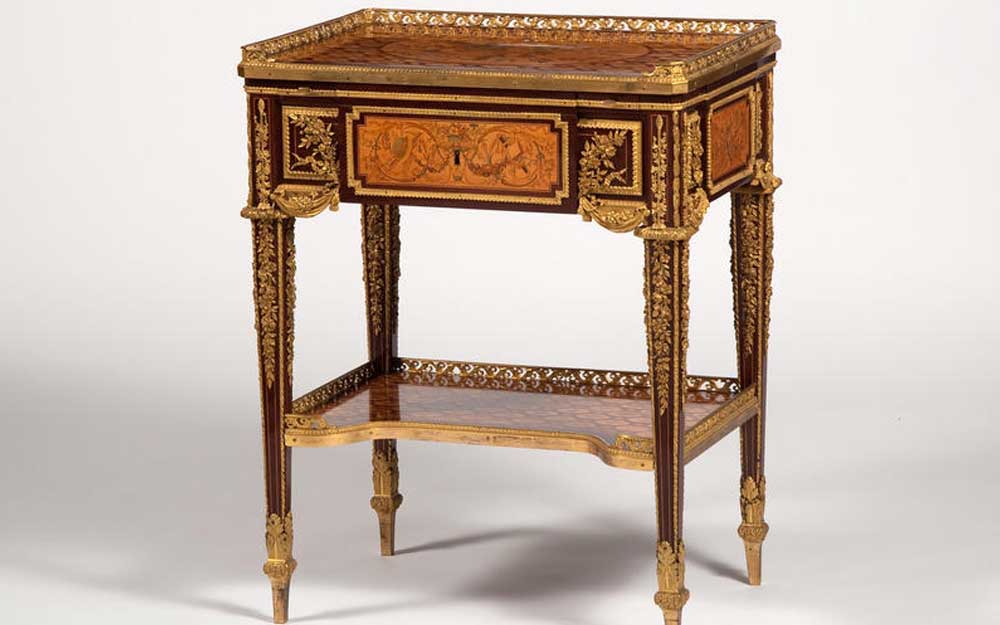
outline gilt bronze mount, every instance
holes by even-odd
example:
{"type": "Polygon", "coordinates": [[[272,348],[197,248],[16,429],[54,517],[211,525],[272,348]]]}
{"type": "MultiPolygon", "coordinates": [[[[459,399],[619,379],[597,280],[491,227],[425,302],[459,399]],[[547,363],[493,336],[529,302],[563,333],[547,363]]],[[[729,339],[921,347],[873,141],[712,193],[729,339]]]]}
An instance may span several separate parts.
{"type": "Polygon", "coordinates": [[[249,195],[241,214],[250,221],[253,247],[253,294],[260,374],[265,482],[265,573],[271,581],[274,622],[285,623],[293,571],[290,469],[293,447],[329,447],[371,441],[372,508],[377,518],[381,555],[395,554],[396,514],[401,505],[398,439],[593,453],[609,466],[653,472],[657,520],[655,601],[667,625],[679,624],[690,593],[685,583],[683,523],[684,466],[733,431],[740,432],[739,537],[743,540],[749,584],[760,585],[765,502],[764,433],[774,227],[774,192],[782,182],[773,171],[773,72],[780,43],[772,21],[526,15],[366,9],[321,24],[244,47],[239,69],[248,98],[249,195]],[[631,372],[402,357],[398,352],[401,205],[575,214],[614,233],[632,233],[643,260],[648,370],[631,372]],[[292,393],[297,222],[338,208],[340,201],[361,204],[363,275],[366,303],[368,360],[296,399],[292,393]],[[732,197],[731,257],[737,376],[692,376],[687,370],[690,240],[698,231],[713,199],[732,197]]]}

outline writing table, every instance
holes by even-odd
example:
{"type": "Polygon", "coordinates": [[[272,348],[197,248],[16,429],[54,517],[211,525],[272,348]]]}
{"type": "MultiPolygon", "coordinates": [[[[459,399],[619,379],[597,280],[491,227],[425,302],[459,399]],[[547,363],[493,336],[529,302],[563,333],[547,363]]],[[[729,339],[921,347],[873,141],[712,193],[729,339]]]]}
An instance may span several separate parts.
{"type": "Polygon", "coordinates": [[[684,465],[737,428],[741,439],[740,525],[750,584],[760,584],[761,544],[765,537],[764,421],[773,228],[773,194],[781,181],[772,174],[773,67],[780,42],[771,21],[479,14],[368,9],[245,47],[239,68],[248,96],[250,191],[243,214],[252,225],[254,293],[262,404],[267,515],[265,572],[272,582],[274,622],[286,622],[289,584],[293,571],[290,477],[291,449],[373,441],[373,498],[383,555],[393,555],[396,512],[401,503],[396,440],[406,439],[590,452],[611,466],[653,471],[658,525],[656,602],[668,624],[679,623],[686,600],[682,524],[684,465]],[[648,372],[627,372],[447,361],[405,357],[397,354],[400,205],[576,214],[614,233],[632,233],[643,250],[648,372]],[[369,360],[301,397],[292,397],[295,222],[337,208],[340,201],[360,203],[369,360]],[[686,370],[689,243],[714,199],[729,194],[732,200],[731,243],[738,377],[690,376],[686,370]]]}

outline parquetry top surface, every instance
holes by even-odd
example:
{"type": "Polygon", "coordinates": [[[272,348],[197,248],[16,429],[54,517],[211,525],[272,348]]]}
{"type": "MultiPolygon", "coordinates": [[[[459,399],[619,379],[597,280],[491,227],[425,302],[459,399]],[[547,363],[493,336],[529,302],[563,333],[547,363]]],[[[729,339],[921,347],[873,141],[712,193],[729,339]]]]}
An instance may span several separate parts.
{"type": "Polygon", "coordinates": [[[244,47],[240,73],[248,78],[387,84],[625,92],[683,93],[771,54],[780,47],[773,22],[756,20],[704,20],[684,19],[480,14],[366,9],[322,24],[244,47]]]}

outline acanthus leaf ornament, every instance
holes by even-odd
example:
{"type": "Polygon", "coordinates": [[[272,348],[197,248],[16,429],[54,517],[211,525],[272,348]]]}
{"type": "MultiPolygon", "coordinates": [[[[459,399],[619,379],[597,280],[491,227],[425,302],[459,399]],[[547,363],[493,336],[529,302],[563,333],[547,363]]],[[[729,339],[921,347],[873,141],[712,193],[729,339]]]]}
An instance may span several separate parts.
{"type": "Polygon", "coordinates": [[[683,542],[679,542],[676,549],[669,541],[660,541],[657,547],[657,573],[659,590],[654,597],[654,601],[663,611],[666,623],[671,625],[680,623],[680,614],[689,597],[689,592],[684,586],[685,568],[684,559],[685,555],[683,542]]]}
{"type": "Polygon", "coordinates": [[[771,161],[763,159],[757,159],[754,164],[753,171],[753,177],[746,187],[740,189],[740,192],[770,194],[779,188],[782,183],[781,179],[773,174],[773,166],[771,161]]]}
{"type": "Polygon", "coordinates": [[[765,480],[762,476],[759,481],[755,480],[753,476],[747,476],[742,480],[740,495],[740,502],[742,519],[745,524],[754,525],[759,525],[764,524],[765,484],[765,480]]]}
{"type": "Polygon", "coordinates": [[[370,502],[372,508],[381,514],[393,512],[400,507],[403,497],[398,491],[399,481],[398,454],[394,446],[389,446],[385,448],[378,448],[373,451],[372,461],[373,465],[373,478],[374,494],[370,502]]]}
{"type": "Polygon", "coordinates": [[[761,577],[761,550],[762,544],[769,530],[769,526],[764,520],[765,490],[765,478],[760,477],[759,482],[749,475],[744,477],[741,487],[740,500],[742,522],[738,530],[738,535],[744,540],[745,552],[748,568],[749,581],[751,585],[759,585],[761,577]]]}
{"type": "Polygon", "coordinates": [[[399,472],[395,440],[377,441],[373,447],[373,480],[374,494],[370,500],[370,506],[375,511],[378,518],[380,535],[380,549],[383,556],[394,555],[395,515],[403,500],[403,496],[398,492],[399,472]]]}
{"type": "Polygon", "coordinates": [[[289,560],[292,556],[293,532],[292,515],[290,512],[284,515],[274,514],[269,515],[266,522],[265,543],[269,560],[289,560]]]}
{"type": "Polygon", "coordinates": [[[380,494],[385,494],[396,491],[398,487],[399,474],[398,469],[398,456],[395,449],[379,450],[373,454],[373,478],[376,492],[380,494]]]}
{"type": "Polygon", "coordinates": [[[296,560],[292,556],[293,531],[292,526],[292,516],[290,512],[282,515],[272,513],[268,516],[266,524],[265,542],[268,556],[263,566],[263,571],[269,578],[272,588],[274,619],[275,623],[284,623],[287,619],[288,591],[291,577],[297,565],[296,560]]]}

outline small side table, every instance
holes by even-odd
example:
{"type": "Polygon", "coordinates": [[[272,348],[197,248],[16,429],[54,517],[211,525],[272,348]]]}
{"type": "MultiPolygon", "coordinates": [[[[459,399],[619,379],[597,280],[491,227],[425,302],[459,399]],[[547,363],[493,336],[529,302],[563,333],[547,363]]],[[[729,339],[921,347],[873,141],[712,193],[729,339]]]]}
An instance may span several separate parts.
{"type": "Polygon", "coordinates": [[[286,622],[289,584],[293,571],[290,477],[291,449],[373,441],[373,507],[378,517],[382,555],[393,555],[396,512],[401,503],[396,439],[405,439],[589,452],[613,467],[654,471],[658,526],[656,601],[668,624],[678,623],[689,593],[685,586],[682,517],[685,464],[737,428],[741,439],[740,527],[751,585],[760,583],[762,543],[765,537],[764,438],[767,346],[772,272],[773,194],[781,181],[772,174],[773,67],[780,42],[771,21],[477,14],[369,9],[245,47],[239,68],[248,96],[250,190],[243,216],[251,221],[266,483],[266,573],[272,583],[274,622],[286,622]],[[643,248],[649,371],[628,372],[448,361],[403,357],[397,354],[400,204],[577,214],[615,233],[634,233],[643,248]],[[295,222],[337,208],[340,201],[361,203],[369,361],[298,398],[292,396],[295,222]],[[738,378],[695,376],[686,371],[689,245],[713,199],[728,194],[732,197],[732,261],[738,378]]]}

